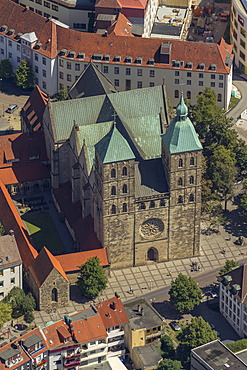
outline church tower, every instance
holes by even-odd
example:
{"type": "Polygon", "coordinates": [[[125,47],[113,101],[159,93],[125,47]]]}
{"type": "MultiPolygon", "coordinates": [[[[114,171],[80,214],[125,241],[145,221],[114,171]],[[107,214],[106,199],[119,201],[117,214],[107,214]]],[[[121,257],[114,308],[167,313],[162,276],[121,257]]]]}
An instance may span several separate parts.
{"type": "Polygon", "coordinates": [[[134,176],[135,156],[128,142],[122,135],[118,128],[118,124],[114,123],[111,129],[95,146],[95,183],[97,189],[95,193],[95,204],[98,210],[98,217],[93,218],[98,221],[95,229],[102,244],[107,250],[108,258],[112,268],[116,268],[133,265],[134,251],[134,205],[135,183],[134,176]]]}
{"type": "Polygon", "coordinates": [[[162,159],[168,183],[170,195],[169,238],[169,259],[182,258],[200,254],[200,225],[201,203],[201,186],[202,146],[194,127],[188,116],[188,109],[184,101],[183,94],[181,94],[181,98],[176,110],[176,116],[171,122],[165,134],[162,135],[162,159]]]}

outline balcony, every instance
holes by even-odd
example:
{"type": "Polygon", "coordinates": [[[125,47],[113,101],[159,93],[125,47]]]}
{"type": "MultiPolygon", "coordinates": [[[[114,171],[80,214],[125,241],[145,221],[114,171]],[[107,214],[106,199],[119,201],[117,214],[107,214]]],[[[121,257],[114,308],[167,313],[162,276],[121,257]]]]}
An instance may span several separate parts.
{"type": "Polygon", "coordinates": [[[119,339],[119,338],[114,341],[109,342],[108,344],[108,348],[115,346],[120,345],[124,343],[124,338],[119,339]]]}
{"type": "Polygon", "coordinates": [[[74,352],[70,354],[67,354],[67,356],[64,356],[64,359],[69,360],[76,358],[78,358],[80,355],[80,353],[74,353],[74,352]]]}
{"type": "Polygon", "coordinates": [[[146,339],[154,338],[159,337],[164,334],[164,330],[156,332],[146,334],[146,339]]]}
{"type": "Polygon", "coordinates": [[[43,360],[37,363],[36,360],[34,360],[32,365],[33,367],[33,368],[37,369],[41,366],[45,364],[47,361],[45,360],[43,360]]]}
{"type": "Polygon", "coordinates": [[[117,336],[123,336],[124,334],[124,330],[122,329],[116,329],[118,330],[113,330],[109,332],[108,333],[108,338],[111,338],[117,336]]]}
{"type": "Polygon", "coordinates": [[[80,365],[80,356],[77,356],[77,358],[70,360],[66,360],[64,363],[64,367],[67,368],[71,367],[72,366],[76,366],[80,365]]]}

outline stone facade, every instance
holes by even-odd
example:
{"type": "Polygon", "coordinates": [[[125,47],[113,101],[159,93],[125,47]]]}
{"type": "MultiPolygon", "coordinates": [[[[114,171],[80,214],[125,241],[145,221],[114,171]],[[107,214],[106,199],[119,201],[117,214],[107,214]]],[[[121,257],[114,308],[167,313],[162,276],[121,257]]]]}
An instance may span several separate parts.
{"type": "MultiPolygon", "coordinates": [[[[187,108],[183,106],[183,98],[181,98],[180,107],[177,111],[175,126],[173,120],[170,125],[157,123],[158,121],[149,121],[154,125],[160,125],[157,144],[157,154],[149,159],[145,159],[135,151],[133,140],[127,140],[128,136],[122,128],[123,123],[117,119],[99,139],[95,140],[95,144],[87,152],[87,144],[93,137],[83,139],[87,134],[83,125],[74,125],[68,139],[55,144],[55,135],[50,135],[53,125],[52,118],[45,114],[44,127],[48,151],[52,165],[52,183],[54,188],[67,181],[71,181],[72,187],[71,201],[76,202],[81,200],[82,218],[91,213],[94,220],[94,230],[102,246],[106,248],[111,268],[120,268],[195,256],[200,254],[200,235],[202,147],[192,124],[187,116],[187,108]],[[176,153],[172,152],[160,136],[164,136],[173,122],[174,131],[183,124],[186,129],[179,132],[181,142],[177,146],[176,153]],[[111,142],[113,135],[123,147],[115,145],[115,150],[109,149],[114,146],[111,142]],[[94,159],[89,166],[89,153],[94,159]],[[186,148],[182,147],[184,142],[189,143],[186,148]],[[114,160],[109,160],[111,153],[114,160]],[[181,134],[186,136],[181,140],[181,134]],[[108,155],[106,162],[104,155],[108,155]]],[[[160,121],[163,110],[164,116],[163,120],[167,120],[166,108],[159,105],[157,114],[160,121]]],[[[102,127],[101,133],[109,119],[105,118],[104,122],[95,124],[95,129],[102,127]]],[[[144,138],[142,145],[155,145],[144,138]]],[[[81,105],[85,101],[89,104],[93,97],[82,99],[81,105]]],[[[99,138],[98,133],[91,133],[99,138]]],[[[109,101],[107,109],[111,109],[109,101]]],[[[160,104],[164,104],[165,97],[160,104]]],[[[115,97],[118,93],[110,95],[115,97]]],[[[91,127],[88,123],[90,133],[91,127]]]]}

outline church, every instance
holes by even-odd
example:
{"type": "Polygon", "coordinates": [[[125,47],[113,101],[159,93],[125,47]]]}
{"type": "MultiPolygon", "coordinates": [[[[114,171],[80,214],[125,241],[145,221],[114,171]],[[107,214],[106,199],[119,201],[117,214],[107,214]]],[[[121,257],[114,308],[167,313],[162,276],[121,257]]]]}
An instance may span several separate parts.
{"type": "MultiPolygon", "coordinates": [[[[66,184],[69,184],[71,205],[79,205],[81,219],[91,218],[93,225],[93,230],[101,247],[106,249],[110,267],[114,269],[200,255],[201,176],[202,168],[202,146],[193,125],[188,116],[188,110],[182,94],[176,110],[176,117],[170,121],[168,112],[165,85],[119,92],[96,66],[90,63],[69,91],[70,100],[58,102],[48,102],[43,117],[43,126],[51,174],[51,186],[54,195],[66,184]]],[[[90,245],[83,245],[75,239],[77,250],[93,249],[90,245]]]]}

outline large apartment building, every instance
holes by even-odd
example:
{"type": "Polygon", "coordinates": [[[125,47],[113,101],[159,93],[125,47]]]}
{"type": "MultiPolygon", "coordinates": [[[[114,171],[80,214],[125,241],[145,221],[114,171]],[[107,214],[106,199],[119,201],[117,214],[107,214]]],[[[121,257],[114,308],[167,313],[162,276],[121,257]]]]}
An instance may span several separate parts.
{"type": "Polygon", "coordinates": [[[179,102],[181,86],[182,84],[185,96],[193,105],[196,101],[196,96],[202,92],[206,87],[210,87],[215,91],[219,105],[223,108],[227,108],[230,100],[232,84],[232,47],[223,40],[218,44],[201,43],[176,40],[152,39],[123,36],[92,34],[71,30],[58,25],[52,20],[47,19],[9,0],[0,0],[0,60],[7,58],[11,61],[15,70],[23,58],[27,59],[31,63],[35,76],[36,82],[43,91],[50,95],[56,94],[59,89],[65,88],[69,89],[91,59],[96,65],[120,91],[138,88],[160,85],[164,80],[169,87],[167,93],[172,105],[176,106],[179,102]]]}
{"type": "Polygon", "coordinates": [[[231,44],[233,45],[233,49],[235,57],[235,64],[243,73],[247,74],[247,52],[246,48],[247,38],[246,40],[247,34],[247,0],[233,0],[231,3],[231,15],[230,30],[230,34],[231,44]]]}

